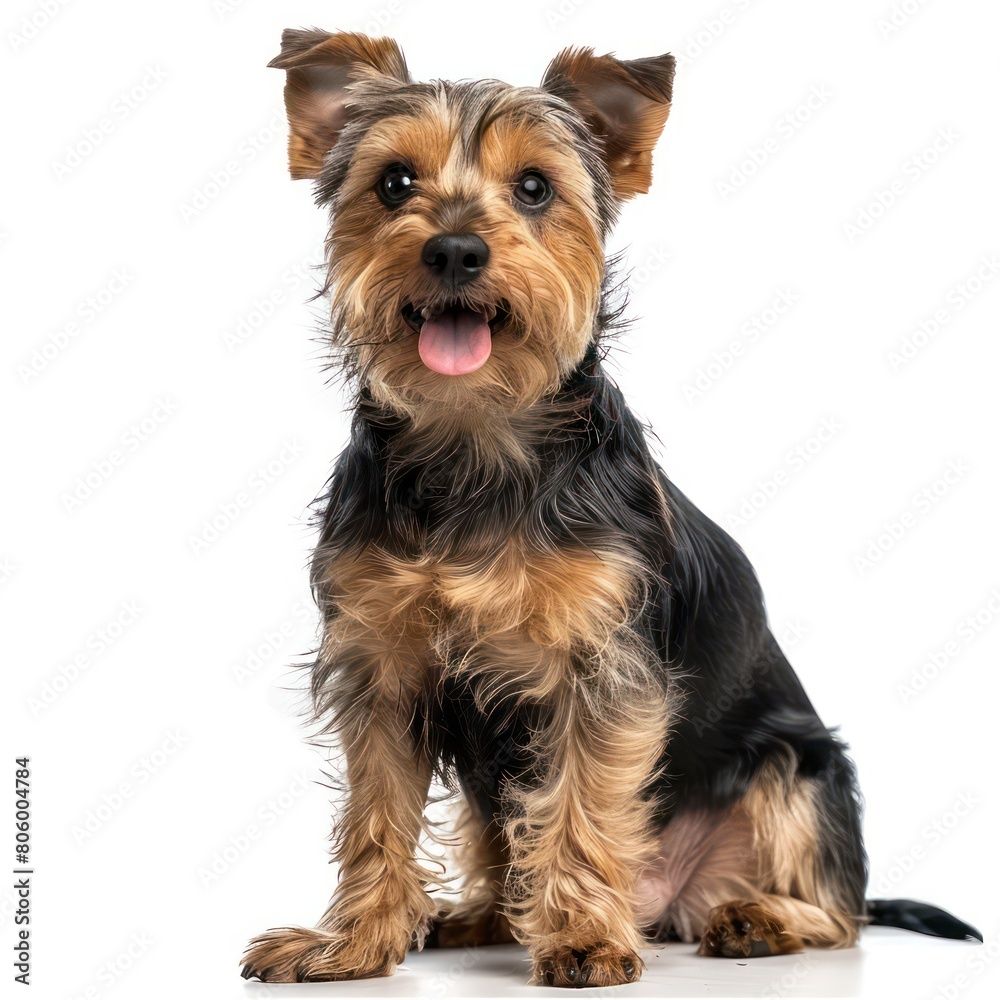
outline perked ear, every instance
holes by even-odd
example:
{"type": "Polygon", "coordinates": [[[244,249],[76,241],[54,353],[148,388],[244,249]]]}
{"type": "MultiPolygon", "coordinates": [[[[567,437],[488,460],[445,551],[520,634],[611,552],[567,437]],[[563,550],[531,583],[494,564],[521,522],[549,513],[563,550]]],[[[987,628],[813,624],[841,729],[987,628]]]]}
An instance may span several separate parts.
{"type": "Polygon", "coordinates": [[[558,54],[547,67],[542,82],[542,88],[562,98],[575,107],[595,133],[602,139],[605,160],[611,175],[616,196],[623,200],[647,191],[651,183],[652,152],[669,114],[676,60],[671,54],[622,62],[611,55],[595,56],[592,48],[567,48],[558,54]]]}
{"type": "Polygon", "coordinates": [[[289,169],[293,179],[314,178],[320,174],[326,153],[335,145],[340,131],[350,117],[348,85],[362,79],[383,76],[404,84],[411,81],[403,55],[395,42],[388,38],[373,38],[357,33],[329,33],[318,30],[286,29],[282,34],[282,51],[267,66],[286,70],[285,103],[290,130],[289,147],[289,169]]]}

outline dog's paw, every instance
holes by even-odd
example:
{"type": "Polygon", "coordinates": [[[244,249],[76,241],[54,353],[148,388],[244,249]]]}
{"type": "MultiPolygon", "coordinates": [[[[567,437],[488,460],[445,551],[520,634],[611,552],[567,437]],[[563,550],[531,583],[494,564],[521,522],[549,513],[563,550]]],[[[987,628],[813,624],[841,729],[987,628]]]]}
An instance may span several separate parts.
{"type": "Polygon", "coordinates": [[[645,964],[635,952],[619,950],[607,945],[599,944],[589,947],[577,948],[565,947],[546,955],[536,956],[533,967],[533,982],[551,986],[576,988],[613,986],[638,981],[645,964]]]}
{"type": "Polygon", "coordinates": [[[793,953],[803,950],[803,942],[796,934],[787,931],[779,918],[759,904],[747,901],[742,901],[715,907],[709,914],[706,928],[702,935],[698,954],[704,956],[738,958],[744,958],[793,953]]]}
{"type": "Polygon", "coordinates": [[[287,983],[344,980],[389,976],[403,957],[389,948],[379,946],[376,942],[351,939],[305,928],[277,928],[258,936],[251,941],[243,958],[242,976],[246,979],[254,978],[271,983],[287,983]]]}

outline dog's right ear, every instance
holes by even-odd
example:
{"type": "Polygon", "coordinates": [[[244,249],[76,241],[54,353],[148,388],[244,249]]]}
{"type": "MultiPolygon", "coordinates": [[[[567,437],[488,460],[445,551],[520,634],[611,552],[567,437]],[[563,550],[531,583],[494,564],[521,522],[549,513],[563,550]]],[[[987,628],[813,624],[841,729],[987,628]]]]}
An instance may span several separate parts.
{"type": "Polygon", "coordinates": [[[401,83],[411,82],[403,55],[394,40],[387,38],[371,38],[362,34],[345,32],[332,34],[317,30],[287,29],[282,34],[282,51],[267,66],[287,70],[284,98],[290,131],[289,144],[289,169],[293,179],[316,178],[321,171],[325,156],[335,144],[340,130],[350,118],[348,85],[366,78],[386,77],[401,83]]]}
{"type": "Polygon", "coordinates": [[[600,140],[615,192],[619,199],[625,200],[648,190],[652,179],[652,153],[669,114],[676,61],[669,53],[654,57],[623,61],[609,54],[597,56],[592,48],[566,48],[555,57],[545,71],[541,87],[563,98],[577,110],[600,140]]]}

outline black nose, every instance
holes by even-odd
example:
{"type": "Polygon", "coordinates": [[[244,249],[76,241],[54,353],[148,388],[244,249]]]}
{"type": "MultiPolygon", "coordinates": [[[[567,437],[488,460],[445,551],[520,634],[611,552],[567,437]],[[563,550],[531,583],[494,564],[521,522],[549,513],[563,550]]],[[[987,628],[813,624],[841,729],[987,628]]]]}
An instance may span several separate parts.
{"type": "Polygon", "coordinates": [[[422,250],[422,260],[449,288],[456,289],[475,278],[485,266],[489,257],[489,249],[486,243],[478,236],[472,233],[447,233],[438,235],[427,241],[422,250]]]}

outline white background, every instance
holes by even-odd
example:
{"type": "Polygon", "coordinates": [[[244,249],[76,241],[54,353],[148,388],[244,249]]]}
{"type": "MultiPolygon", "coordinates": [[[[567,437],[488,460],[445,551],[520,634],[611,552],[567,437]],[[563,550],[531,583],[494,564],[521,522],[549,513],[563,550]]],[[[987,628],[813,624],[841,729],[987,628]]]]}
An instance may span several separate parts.
{"type": "MultiPolygon", "coordinates": [[[[309,266],[325,230],[307,184],[286,179],[280,72],[264,69],[286,25],[388,32],[401,41],[416,79],[490,76],[532,85],[561,46],[580,43],[633,58],[671,50],[682,56],[672,116],[656,154],[654,190],[627,208],[609,249],[629,247],[635,321],[612,366],[635,408],[655,426],[668,474],[745,547],[761,575],[774,626],[821,713],[851,743],[865,791],[873,894],[930,899],[981,926],[989,948],[872,931],[856,953],[735,966],[668,949],[634,993],[855,995],[994,996],[998,987],[996,712],[998,569],[997,368],[998,261],[997,6],[982,0],[676,3],[665,6],[604,0],[479,5],[449,0],[375,0],[369,5],[189,0],[155,8],[121,0],[15,2],[3,14],[5,141],[0,253],[4,278],[2,594],[5,637],[4,760],[32,756],[35,881],[33,935],[35,996],[54,997],[272,996],[237,976],[244,940],[271,925],[316,920],[333,885],[325,845],[329,811],[318,758],[295,721],[289,666],[313,641],[305,566],[312,539],[306,514],[347,434],[343,393],[325,383],[309,266]],[[754,340],[742,331],[784,292],[794,305],[754,340]],[[194,545],[214,517],[224,526],[208,545],[194,545]],[[718,358],[736,341],[743,352],[724,371],[718,358]],[[901,367],[890,360],[908,341],[918,347],[901,367]],[[920,332],[940,309],[936,337],[920,332]],[[706,369],[701,394],[685,392],[706,369]]],[[[519,952],[508,949],[447,974],[424,954],[389,982],[298,988],[310,996],[518,993],[527,973],[519,952]]],[[[5,956],[13,935],[10,890],[0,890],[5,956]]]]}

